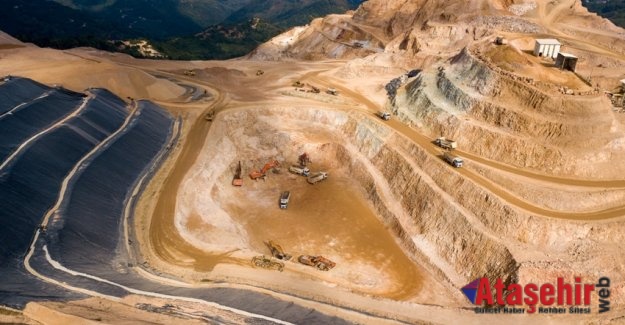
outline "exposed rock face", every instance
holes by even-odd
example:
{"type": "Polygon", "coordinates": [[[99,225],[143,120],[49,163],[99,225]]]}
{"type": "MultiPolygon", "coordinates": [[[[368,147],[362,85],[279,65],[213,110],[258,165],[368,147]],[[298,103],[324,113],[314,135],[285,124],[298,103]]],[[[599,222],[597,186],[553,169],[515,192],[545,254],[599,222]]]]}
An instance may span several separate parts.
{"type": "Polygon", "coordinates": [[[402,120],[428,130],[432,136],[445,135],[458,140],[461,146],[482,156],[519,166],[546,171],[551,173],[589,177],[619,177],[623,159],[621,149],[625,139],[625,133],[618,127],[609,102],[602,94],[597,93],[582,97],[548,93],[537,88],[527,79],[496,71],[485,62],[465,50],[452,59],[449,69],[440,68],[435,71],[425,71],[405,86],[396,97],[394,110],[402,120]]]}
{"type": "MultiPolygon", "coordinates": [[[[310,108],[287,109],[272,107],[221,114],[214,126],[228,136],[220,141],[216,150],[222,153],[206,164],[224,167],[211,175],[214,180],[231,178],[230,166],[242,157],[264,155],[279,157],[296,156],[304,144],[317,163],[339,168],[362,189],[362,193],[372,205],[380,219],[399,239],[403,248],[416,263],[426,266],[441,282],[452,288],[459,288],[476,278],[485,276],[494,279],[500,277],[507,281],[518,281],[522,283],[552,281],[540,272],[575,275],[593,279],[598,272],[605,270],[606,274],[620,274],[615,270],[625,262],[610,244],[625,241],[625,235],[617,231],[619,220],[599,223],[570,221],[536,216],[513,207],[492,193],[448,168],[444,162],[381,123],[365,118],[358,112],[348,113],[310,108]],[[282,125],[308,125],[315,128],[317,133],[329,132],[334,135],[326,140],[306,139],[282,129],[282,125]],[[263,128],[263,132],[251,133],[256,138],[250,139],[241,135],[244,130],[255,127],[263,128]],[[275,122],[275,116],[280,116],[280,122],[275,122]]],[[[617,286],[616,291],[620,292],[624,289],[617,286]]],[[[212,224],[218,230],[220,224],[212,224]]]]}
{"type": "MultiPolygon", "coordinates": [[[[610,22],[590,13],[581,5],[581,1],[571,1],[572,5],[558,11],[546,0],[535,1],[533,6],[524,6],[522,2],[511,0],[470,1],[450,0],[372,0],[364,2],[356,11],[342,15],[332,15],[315,20],[303,29],[299,29],[295,37],[293,31],[289,31],[262,45],[248,56],[253,59],[274,59],[297,58],[311,60],[325,58],[352,58],[383,52],[397,53],[410,56],[425,56],[430,55],[449,56],[471,43],[491,36],[496,31],[523,33],[545,33],[549,30],[534,18],[539,11],[557,11],[548,20],[566,22],[574,17],[575,21],[586,21],[594,27],[611,32],[620,32],[610,22]],[[286,35],[290,35],[290,42],[282,42],[286,35]]],[[[559,25],[558,29],[572,33],[579,37],[594,40],[598,37],[614,41],[614,37],[599,33],[582,35],[559,25]]]]}

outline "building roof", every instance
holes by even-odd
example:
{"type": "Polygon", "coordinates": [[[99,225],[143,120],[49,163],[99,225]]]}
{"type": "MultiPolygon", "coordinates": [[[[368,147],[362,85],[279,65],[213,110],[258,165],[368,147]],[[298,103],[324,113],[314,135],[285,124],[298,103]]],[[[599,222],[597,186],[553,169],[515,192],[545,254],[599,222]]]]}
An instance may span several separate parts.
{"type": "Polygon", "coordinates": [[[561,43],[556,39],[535,39],[536,43],[543,45],[561,45],[561,43]]]}
{"type": "Polygon", "coordinates": [[[560,51],[558,55],[562,55],[563,57],[570,58],[578,58],[575,55],[567,53],[561,52],[560,51]]]}

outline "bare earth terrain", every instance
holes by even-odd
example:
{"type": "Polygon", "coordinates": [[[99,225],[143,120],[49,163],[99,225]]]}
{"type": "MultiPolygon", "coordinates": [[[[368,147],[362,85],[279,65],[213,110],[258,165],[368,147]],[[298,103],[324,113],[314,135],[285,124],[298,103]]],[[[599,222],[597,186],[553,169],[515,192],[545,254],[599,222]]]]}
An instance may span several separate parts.
{"type": "MultiPolygon", "coordinates": [[[[89,87],[105,87],[122,97],[152,99],[182,119],[180,141],[144,191],[128,226],[128,250],[134,253],[136,272],[148,278],[183,287],[228,287],[257,291],[357,323],[486,323],[606,323],[625,321],[625,264],[625,114],[622,107],[614,107],[606,93],[619,93],[619,80],[625,78],[625,31],[586,11],[578,0],[532,1],[385,1],[369,0],[354,12],[322,18],[272,39],[245,58],[230,61],[186,62],[137,60],[127,56],[86,49],[59,51],[24,45],[6,35],[0,37],[0,75],[18,75],[80,91],[89,87]],[[479,277],[522,283],[543,283],[579,277],[592,284],[602,275],[611,278],[611,312],[599,314],[595,292],[590,315],[477,315],[459,289],[479,277]],[[535,38],[558,38],[563,51],[579,57],[576,73],[555,68],[553,60],[532,55],[535,38]],[[293,256],[280,271],[254,267],[250,261],[256,255],[272,256],[266,242],[272,240],[293,256]],[[311,158],[310,171],[327,171],[328,179],[313,185],[288,170],[305,151],[311,158]],[[441,135],[458,140],[457,154],[465,159],[465,167],[456,170],[442,159],[443,150],[432,142],[441,135]],[[297,262],[299,255],[322,255],[337,264],[325,272],[297,262]],[[247,175],[275,158],[281,167],[269,170],[264,179],[253,180],[247,175]],[[242,166],[242,187],[233,187],[232,181],[239,161],[242,166]],[[280,193],[291,191],[288,209],[279,209],[280,193]],[[393,113],[391,121],[383,121],[374,114],[380,109],[393,113]],[[495,45],[496,36],[505,37],[507,45],[495,45]],[[390,95],[385,86],[399,77],[390,95]],[[414,68],[421,71],[410,78],[405,74],[414,68]],[[325,92],[331,87],[339,91],[337,96],[325,92]],[[304,88],[292,86],[298,80],[304,88]]],[[[118,301],[96,298],[66,303],[30,303],[22,313],[10,310],[0,316],[26,323],[62,323],[78,319],[112,323],[177,323],[222,321],[236,323],[245,321],[239,312],[198,302],[130,296],[118,301]]]]}

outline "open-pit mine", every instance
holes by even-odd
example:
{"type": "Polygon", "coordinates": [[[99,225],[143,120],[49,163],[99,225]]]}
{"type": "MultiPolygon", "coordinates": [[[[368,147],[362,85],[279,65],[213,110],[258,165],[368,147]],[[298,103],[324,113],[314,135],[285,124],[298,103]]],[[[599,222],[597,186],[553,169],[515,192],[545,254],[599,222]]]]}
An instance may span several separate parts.
{"type": "Polygon", "coordinates": [[[0,321],[57,324],[95,321],[109,323],[339,324],[488,323],[582,323],[605,324],[625,321],[625,31],[589,12],[576,0],[437,0],[387,1],[369,0],[352,12],[320,18],[276,37],[243,58],[226,61],[181,61],[147,60],[85,48],[60,51],[25,44],[3,33],[0,39],[0,121],[0,305],[0,321]],[[592,284],[587,300],[574,298],[572,287],[592,284]]]}

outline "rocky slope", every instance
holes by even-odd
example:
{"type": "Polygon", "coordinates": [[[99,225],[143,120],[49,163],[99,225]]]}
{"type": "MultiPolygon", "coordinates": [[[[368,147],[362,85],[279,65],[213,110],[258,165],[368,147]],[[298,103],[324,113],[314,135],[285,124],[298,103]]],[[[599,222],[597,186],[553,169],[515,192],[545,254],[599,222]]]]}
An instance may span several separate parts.
{"type": "MultiPolygon", "coordinates": [[[[246,161],[260,157],[275,157],[281,160],[305,150],[315,158],[315,165],[332,166],[353,180],[385,226],[399,239],[402,247],[413,261],[425,267],[434,277],[448,288],[458,289],[478,277],[500,278],[521,283],[549,281],[543,273],[594,278],[598,272],[615,275],[625,262],[611,245],[625,239],[619,229],[620,221],[581,222],[541,217],[513,207],[488,190],[452,171],[444,162],[382,124],[365,118],[361,113],[334,111],[300,107],[296,109],[260,107],[254,110],[234,111],[220,114],[214,125],[214,131],[226,136],[206,143],[212,149],[195,166],[183,188],[201,188],[200,198],[212,197],[211,202],[193,203],[188,195],[182,195],[176,214],[176,225],[192,244],[199,248],[209,245],[214,253],[223,244],[225,252],[233,248],[227,238],[246,238],[236,220],[225,212],[224,198],[239,194],[231,193],[231,168],[240,160],[246,161]],[[186,227],[194,209],[205,211],[202,221],[204,231],[195,235],[186,227]],[[291,125],[308,125],[315,133],[292,132],[291,125]],[[332,138],[320,137],[327,132],[332,138]],[[199,208],[208,203],[212,208],[199,208]],[[204,166],[212,166],[210,173],[204,166]]],[[[615,291],[622,292],[625,288],[616,285],[615,291]]],[[[455,289],[445,294],[456,295],[455,289]]]]}

